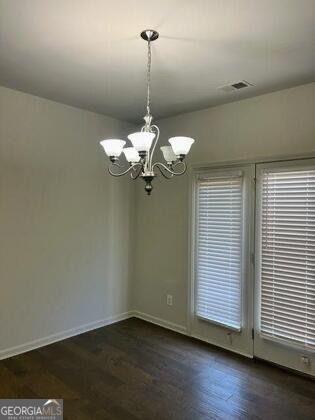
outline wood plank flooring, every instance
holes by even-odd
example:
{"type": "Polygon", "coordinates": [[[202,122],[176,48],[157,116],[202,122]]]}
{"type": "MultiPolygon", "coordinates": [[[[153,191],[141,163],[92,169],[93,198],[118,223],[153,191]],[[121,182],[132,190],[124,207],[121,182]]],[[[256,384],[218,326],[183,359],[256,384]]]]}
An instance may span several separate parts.
{"type": "Polygon", "coordinates": [[[64,398],[64,418],[69,420],[92,419],[146,419],[178,419],[182,420],[213,419],[315,419],[315,382],[280,369],[260,361],[252,361],[140,320],[134,318],[80,335],[0,362],[0,398],[64,398]]]}

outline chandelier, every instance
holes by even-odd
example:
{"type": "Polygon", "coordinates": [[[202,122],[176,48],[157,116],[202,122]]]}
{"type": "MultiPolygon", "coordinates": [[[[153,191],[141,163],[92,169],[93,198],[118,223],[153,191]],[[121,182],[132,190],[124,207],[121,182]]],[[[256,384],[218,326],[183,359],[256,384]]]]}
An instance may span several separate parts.
{"type": "Polygon", "coordinates": [[[145,183],[145,190],[149,196],[152,190],[152,181],[157,176],[156,172],[157,168],[161,174],[167,179],[184,174],[187,168],[184,158],[188,153],[192,144],[195,142],[193,138],[181,136],[173,137],[169,139],[170,146],[162,146],[161,150],[166,163],[157,162],[153,163],[153,157],[156,146],[159,140],[160,131],[157,125],[151,124],[153,119],[150,107],[151,103],[151,99],[150,95],[151,91],[151,42],[156,40],[159,36],[158,32],[151,30],[146,30],[141,32],[141,36],[147,43],[147,90],[146,113],[144,117],[145,124],[140,131],[127,135],[133,147],[125,147],[126,141],[119,139],[107,139],[100,142],[111,163],[108,169],[112,176],[119,177],[130,173],[132,179],[142,178],[145,183]],[[121,165],[119,159],[122,151],[129,165],[127,168],[121,165]]]}

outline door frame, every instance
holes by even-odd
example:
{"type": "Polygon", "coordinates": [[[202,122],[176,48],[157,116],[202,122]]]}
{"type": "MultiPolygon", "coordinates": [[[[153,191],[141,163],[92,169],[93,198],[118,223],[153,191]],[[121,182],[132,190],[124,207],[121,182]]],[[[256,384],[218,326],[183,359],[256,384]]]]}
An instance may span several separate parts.
{"type": "MultiPolygon", "coordinates": [[[[252,257],[254,252],[254,224],[245,225],[248,219],[252,220],[255,216],[255,164],[251,163],[234,163],[236,164],[218,165],[209,165],[192,169],[190,174],[189,197],[189,266],[187,328],[187,332],[191,336],[251,358],[253,357],[253,343],[252,339],[253,317],[253,292],[254,262],[252,257]],[[231,343],[223,344],[203,335],[196,334],[193,330],[193,321],[195,318],[194,309],[195,305],[196,269],[195,261],[196,257],[196,240],[195,236],[196,220],[196,184],[198,176],[205,173],[214,172],[239,170],[244,170],[246,186],[244,201],[244,210],[246,213],[244,220],[244,234],[248,240],[244,247],[244,252],[246,252],[243,269],[243,281],[247,284],[242,289],[242,318],[245,323],[246,327],[241,330],[244,335],[244,340],[249,340],[247,350],[235,347],[231,343]]],[[[229,330],[229,327],[217,326],[217,328],[221,328],[226,334],[229,330]]],[[[205,320],[204,323],[208,323],[210,327],[216,324],[205,320]]]]}
{"type": "Polygon", "coordinates": [[[254,310],[253,314],[254,334],[254,356],[312,376],[315,376],[315,370],[313,365],[315,364],[315,350],[305,349],[301,346],[295,343],[291,343],[287,340],[269,338],[260,336],[260,286],[261,264],[261,227],[260,223],[261,217],[261,205],[262,201],[261,192],[261,177],[265,169],[272,168],[285,168],[292,169],[306,166],[309,164],[315,167],[315,157],[300,159],[293,159],[281,161],[265,162],[256,164],[256,179],[255,224],[255,258],[256,262],[255,266],[254,291],[254,310]],[[311,362],[310,366],[301,364],[300,356],[306,356],[310,358],[311,362]]]}
{"type": "MultiPolygon", "coordinates": [[[[253,231],[251,235],[252,241],[251,247],[252,247],[251,281],[252,287],[252,303],[251,307],[252,313],[252,326],[253,348],[253,355],[248,355],[226,346],[219,346],[228,350],[250,357],[255,357],[254,350],[254,324],[255,320],[254,307],[254,297],[256,293],[256,269],[255,265],[256,247],[256,169],[258,164],[266,164],[286,162],[297,160],[301,161],[315,158],[315,152],[310,153],[283,155],[267,156],[259,158],[231,160],[215,162],[198,163],[189,165],[188,170],[188,241],[187,258],[188,264],[187,287],[187,298],[186,327],[187,335],[192,336],[192,317],[194,305],[194,280],[195,276],[194,259],[195,240],[194,236],[195,222],[195,173],[202,170],[207,171],[214,169],[235,168],[239,166],[250,165],[254,165],[255,169],[255,177],[253,185],[254,203],[252,207],[253,214],[252,217],[253,222],[251,228],[253,231]]],[[[202,340],[218,346],[219,344],[206,339],[202,337],[195,337],[202,340]]]]}

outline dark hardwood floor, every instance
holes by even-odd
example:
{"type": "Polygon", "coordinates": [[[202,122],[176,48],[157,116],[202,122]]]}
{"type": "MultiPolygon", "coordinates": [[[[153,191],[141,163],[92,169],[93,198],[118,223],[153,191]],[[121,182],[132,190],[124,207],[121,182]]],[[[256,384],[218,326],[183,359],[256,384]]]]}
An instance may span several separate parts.
{"type": "Polygon", "coordinates": [[[193,419],[315,419],[315,382],[277,368],[261,361],[252,361],[134,318],[5,360],[0,362],[0,398],[64,398],[64,418],[73,420],[88,419],[193,419]]]}

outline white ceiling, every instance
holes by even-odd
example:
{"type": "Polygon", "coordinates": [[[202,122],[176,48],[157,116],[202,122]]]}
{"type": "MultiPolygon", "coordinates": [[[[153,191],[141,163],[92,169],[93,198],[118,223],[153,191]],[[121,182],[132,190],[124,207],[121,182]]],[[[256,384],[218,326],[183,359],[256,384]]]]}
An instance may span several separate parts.
{"type": "Polygon", "coordinates": [[[139,121],[144,113],[146,53],[146,44],[139,36],[140,31],[148,27],[160,31],[160,38],[153,43],[152,96],[152,112],[157,117],[163,117],[235,100],[315,80],[315,0],[127,0],[0,0],[0,84],[47,98],[131,121],[139,121]],[[235,93],[223,93],[217,87],[244,79],[255,85],[235,93]]]}

